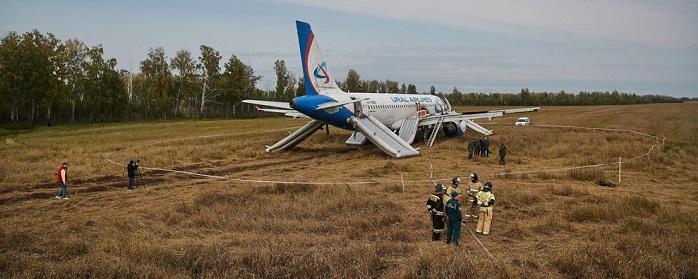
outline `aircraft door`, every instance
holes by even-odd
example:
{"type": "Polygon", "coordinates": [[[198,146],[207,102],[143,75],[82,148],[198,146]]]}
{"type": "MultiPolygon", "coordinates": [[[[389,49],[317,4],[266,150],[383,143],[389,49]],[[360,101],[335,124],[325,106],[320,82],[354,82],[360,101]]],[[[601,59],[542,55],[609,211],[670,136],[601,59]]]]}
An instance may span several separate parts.
{"type": "MultiPolygon", "coordinates": [[[[354,116],[358,117],[362,117],[363,115],[362,107],[363,105],[363,101],[359,101],[361,102],[355,102],[353,103],[354,111],[354,116]]],[[[351,97],[352,100],[356,100],[356,98],[355,97],[351,97]]]]}
{"type": "Polygon", "coordinates": [[[451,107],[450,103],[447,98],[443,98],[443,100],[445,104],[445,112],[448,113],[452,111],[452,107],[451,107]]]}

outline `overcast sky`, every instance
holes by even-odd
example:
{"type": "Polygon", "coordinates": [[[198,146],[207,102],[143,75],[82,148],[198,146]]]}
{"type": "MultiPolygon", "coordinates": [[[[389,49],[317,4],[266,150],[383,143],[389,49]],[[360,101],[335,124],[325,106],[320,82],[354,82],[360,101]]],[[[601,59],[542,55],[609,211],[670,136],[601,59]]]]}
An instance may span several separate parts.
{"type": "Polygon", "coordinates": [[[62,39],[76,37],[90,44],[104,44],[106,56],[118,58],[120,68],[136,70],[150,47],[163,46],[171,58],[178,49],[187,49],[197,56],[199,44],[207,44],[220,51],[226,60],[234,53],[250,64],[263,78],[259,87],[269,89],[275,86],[273,63],[275,59],[284,59],[295,74],[300,76],[300,63],[294,20],[301,19],[310,23],[330,68],[340,80],[351,67],[367,79],[392,79],[417,85],[419,91],[427,91],[432,84],[440,91],[450,92],[454,86],[465,92],[515,92],[524,87],[537,91],[617,90],[626,92],[698,97],[698,1],[552,1],[474,1],[452,0],[431,1],[325,0],[198,1],[192,0],[156,1],[138,0],[108,1],[86,0],[82,1],[0,0],[0,32],[25,32],[34,28],[53,33],[62,39]]]}

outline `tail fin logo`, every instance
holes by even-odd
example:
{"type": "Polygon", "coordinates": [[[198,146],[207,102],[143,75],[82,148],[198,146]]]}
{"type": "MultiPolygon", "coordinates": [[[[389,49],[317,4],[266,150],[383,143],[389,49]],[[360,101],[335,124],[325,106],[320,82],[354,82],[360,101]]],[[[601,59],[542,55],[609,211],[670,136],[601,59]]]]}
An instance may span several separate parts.
{"type": "Polygon", "coordinates": [[[328,73],[327,75],[326,66],[326,62],[322,62],[321,64],[317,65],[317,66],[314,70],[314,76],[317,78],[325,79],[324,83],[326,84],[330,82],[328,73]]]}

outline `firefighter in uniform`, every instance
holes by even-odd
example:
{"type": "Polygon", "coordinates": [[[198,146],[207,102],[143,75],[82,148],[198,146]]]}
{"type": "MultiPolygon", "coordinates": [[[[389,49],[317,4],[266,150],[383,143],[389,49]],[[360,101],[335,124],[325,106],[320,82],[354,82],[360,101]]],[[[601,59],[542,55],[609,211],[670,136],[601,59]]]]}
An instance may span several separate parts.
{"type": "Polygon", "coordinates": [[[460,177],[454,177],[451,182],[452,182],[452,185],[449,186],[446,192],[445,200],[445,204],[449,199],[453,197],[449,194],[452,194],[453,192],[457,192],[459,193],[462,191],[459,189],[460,181],[461,181],[460,177]]]}
{"type": "Polygon", "coordinates": [[[490,182],[486,182],[483,188],[483,190],[476,195],[477,204],[480,206],[477,226],[475,231],[484,235],[488,235],[490,231],[491,224],[493,212],[493,206],[495,202],[495,196],[492,192],[492,185],[490,182]]]}
{"type": "Polygon", "coordinates": [[[430,213],[432,221],[432,241],[436,241],[440,240],[441,235],[444,230],[445,224],[444,203],[445,205],[444,198],[445,186],[442,184],[436,184],[434,193],[427,199],[426,208],[429,213],[430,213]]]}
{"type": "Polygon", "coordinates": [[[469,204],[467,206],[467,212],[465,220],[467,222],[476,218],[477,218],[476,214],[476,210],[477,204],[475,199],[475,195],[481,191],[483,186],[479,181],[479,177],[478,177],[477,173],[471,173],[470,177],[471,181],[467,184],[468,189],[467,191],[469,204]]]}

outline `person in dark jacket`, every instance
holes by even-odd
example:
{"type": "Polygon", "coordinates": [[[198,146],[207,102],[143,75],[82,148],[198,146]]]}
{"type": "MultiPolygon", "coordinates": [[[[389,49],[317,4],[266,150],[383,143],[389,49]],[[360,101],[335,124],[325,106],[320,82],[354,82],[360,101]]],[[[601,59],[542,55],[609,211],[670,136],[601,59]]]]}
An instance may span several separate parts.
{"type": "Polygon", "coordinates": [[[475,140],[475,148],[476,156],[481,156],[482,146],[482,139],[478,139],[480,140],[475,140]]]}
{"type": "Polygon", "coordinates": [[[475,147],[474,146],[474,142],[475,141],[471,140],[469,141],[468,142],[468,159],[472,159],[474,152],[475,147]]]}
{"type": "Polygon", "coordinates": [[[135,179],[136,175],[137,165],[131,160],[128,165],[127,167],[128,177],[128,191],[133,191],[133,186],[135,179]]]}
{"type": "Polygon", "coordinates": [[[444,211],[444,200],[445,186],[442,184],[437,184],[434,191],[427,201],[426,206],[427,211],[430,213],[432,221],[432,241],[437,241],[441,239],[440,237],[444,230],[445,224],[444,220],[445,216],[444,211]]]}
{"type": "Polygon", "coordinates": [[[483,142],[483,157],[489,157],[489,152],[490,142],[488,138],[485,138],[483,142]]]}
{"type": "Polygon", "coordinates": [[[507,149],[504,143],[502,143],[499,148],[499,165],[505,165],[505,158],[507,150],[507,149]]]}
{"type": "Polygon", "coordinates": [[[452,197],[446,204],[446,214],[448,218],[447,237],[447,244],[452,244],[456,246],[459,246],[460,233],[462,217],[461,212],[461,208],[460,197],[459,193],[455,191],[451,193],[452,197]]]}

